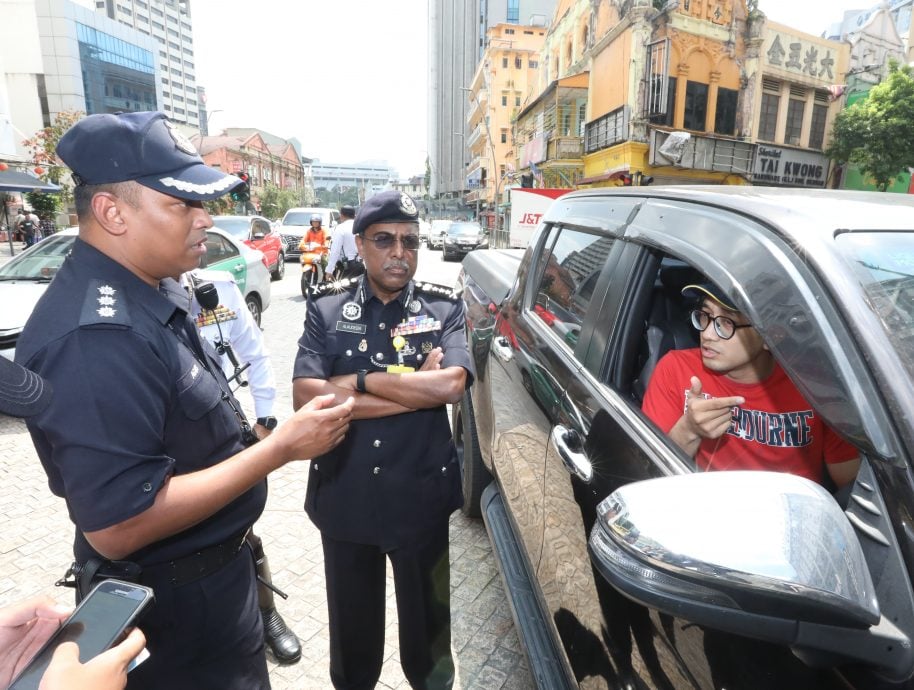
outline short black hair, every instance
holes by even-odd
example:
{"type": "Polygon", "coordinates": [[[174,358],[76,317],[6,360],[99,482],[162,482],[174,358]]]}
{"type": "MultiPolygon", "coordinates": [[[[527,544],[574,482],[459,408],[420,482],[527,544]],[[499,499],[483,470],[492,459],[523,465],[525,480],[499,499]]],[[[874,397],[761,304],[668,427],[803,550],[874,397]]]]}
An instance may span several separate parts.
{"type": "Polygon", "coordinates": [[[347,218],[355,218],[355,210],[353,206],[349,205],[345,205],[340,207],[340,215],[347,218]]]}
{"type": "Polygon", "coordinates": [[[139,194],[138,183],[131,181],[126,182],[106,183],[93,185],[79,184],[74,189],[74,199],[78,221],[87,220],[91,212],[91,200],[97,193],[108,192],[124,200],[133,207],[140,205],[138,200],[139,194]]]}

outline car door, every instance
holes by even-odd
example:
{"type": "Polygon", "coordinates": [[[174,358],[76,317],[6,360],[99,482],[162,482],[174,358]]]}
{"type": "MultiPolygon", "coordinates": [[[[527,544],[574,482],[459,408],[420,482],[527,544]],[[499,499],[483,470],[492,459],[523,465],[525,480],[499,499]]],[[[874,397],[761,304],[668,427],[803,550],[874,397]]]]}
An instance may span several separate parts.
{"type": "Polygon", "coordinates": [[[279,242],[272,232],[269,222],[264,219],[255,218],[252,222],[252,230],[251,237],[254,247],[264,253],[268,267],[276,266],[278,259],[279,242]]]}
{"type": "Polygon", "coordinates": [[[246,294],[247,270],[246,260],[238,247],[225,238],[217,234],[208,232],[206,243],[206,268],[214,270],[224,270],[231,274],[242,294],[246,294]]]}

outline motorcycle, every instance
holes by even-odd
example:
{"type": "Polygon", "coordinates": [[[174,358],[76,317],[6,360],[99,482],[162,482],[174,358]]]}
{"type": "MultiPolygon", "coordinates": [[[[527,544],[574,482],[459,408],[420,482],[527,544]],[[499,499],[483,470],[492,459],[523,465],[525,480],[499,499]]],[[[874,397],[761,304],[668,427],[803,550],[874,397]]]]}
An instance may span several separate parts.
{"type": "Polygon", "coordinates": [[[302,252],[300,258],[302,265],[301,289],[303,297],[307,297],[310,288],[324,281],[325,275],[325,271],[324,262],[327,251],[327,247],[318,242],[302,242],[300,248],[302,252]]]}

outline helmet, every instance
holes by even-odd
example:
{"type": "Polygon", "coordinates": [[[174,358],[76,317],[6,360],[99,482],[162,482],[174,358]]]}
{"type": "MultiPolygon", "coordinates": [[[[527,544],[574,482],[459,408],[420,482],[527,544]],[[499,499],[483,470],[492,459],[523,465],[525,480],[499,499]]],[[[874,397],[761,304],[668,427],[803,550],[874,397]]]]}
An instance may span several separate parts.
{"type": "Polygon", "coordinates": [[[322,216],[318,213],[313,213],[310,218],[310,222],[319,221],[317,222],[322,222],[322,216]]]}

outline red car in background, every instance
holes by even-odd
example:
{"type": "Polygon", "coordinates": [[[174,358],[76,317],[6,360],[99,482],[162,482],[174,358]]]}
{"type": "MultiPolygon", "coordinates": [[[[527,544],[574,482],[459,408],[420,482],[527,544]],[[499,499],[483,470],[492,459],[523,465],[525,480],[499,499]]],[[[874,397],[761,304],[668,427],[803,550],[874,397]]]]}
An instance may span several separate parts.
{"type": "Polygon", "coordinates": [[[223,215],[225,216],[213,216],[213,222],[215,226],[250,247],[261,251],[264,255],[264,262],[273,280],[282,280],[285,270],[285,258],[284,247],[280,234],[274,231],[271,222],[266,218],[258,216],[223,215]]]}

